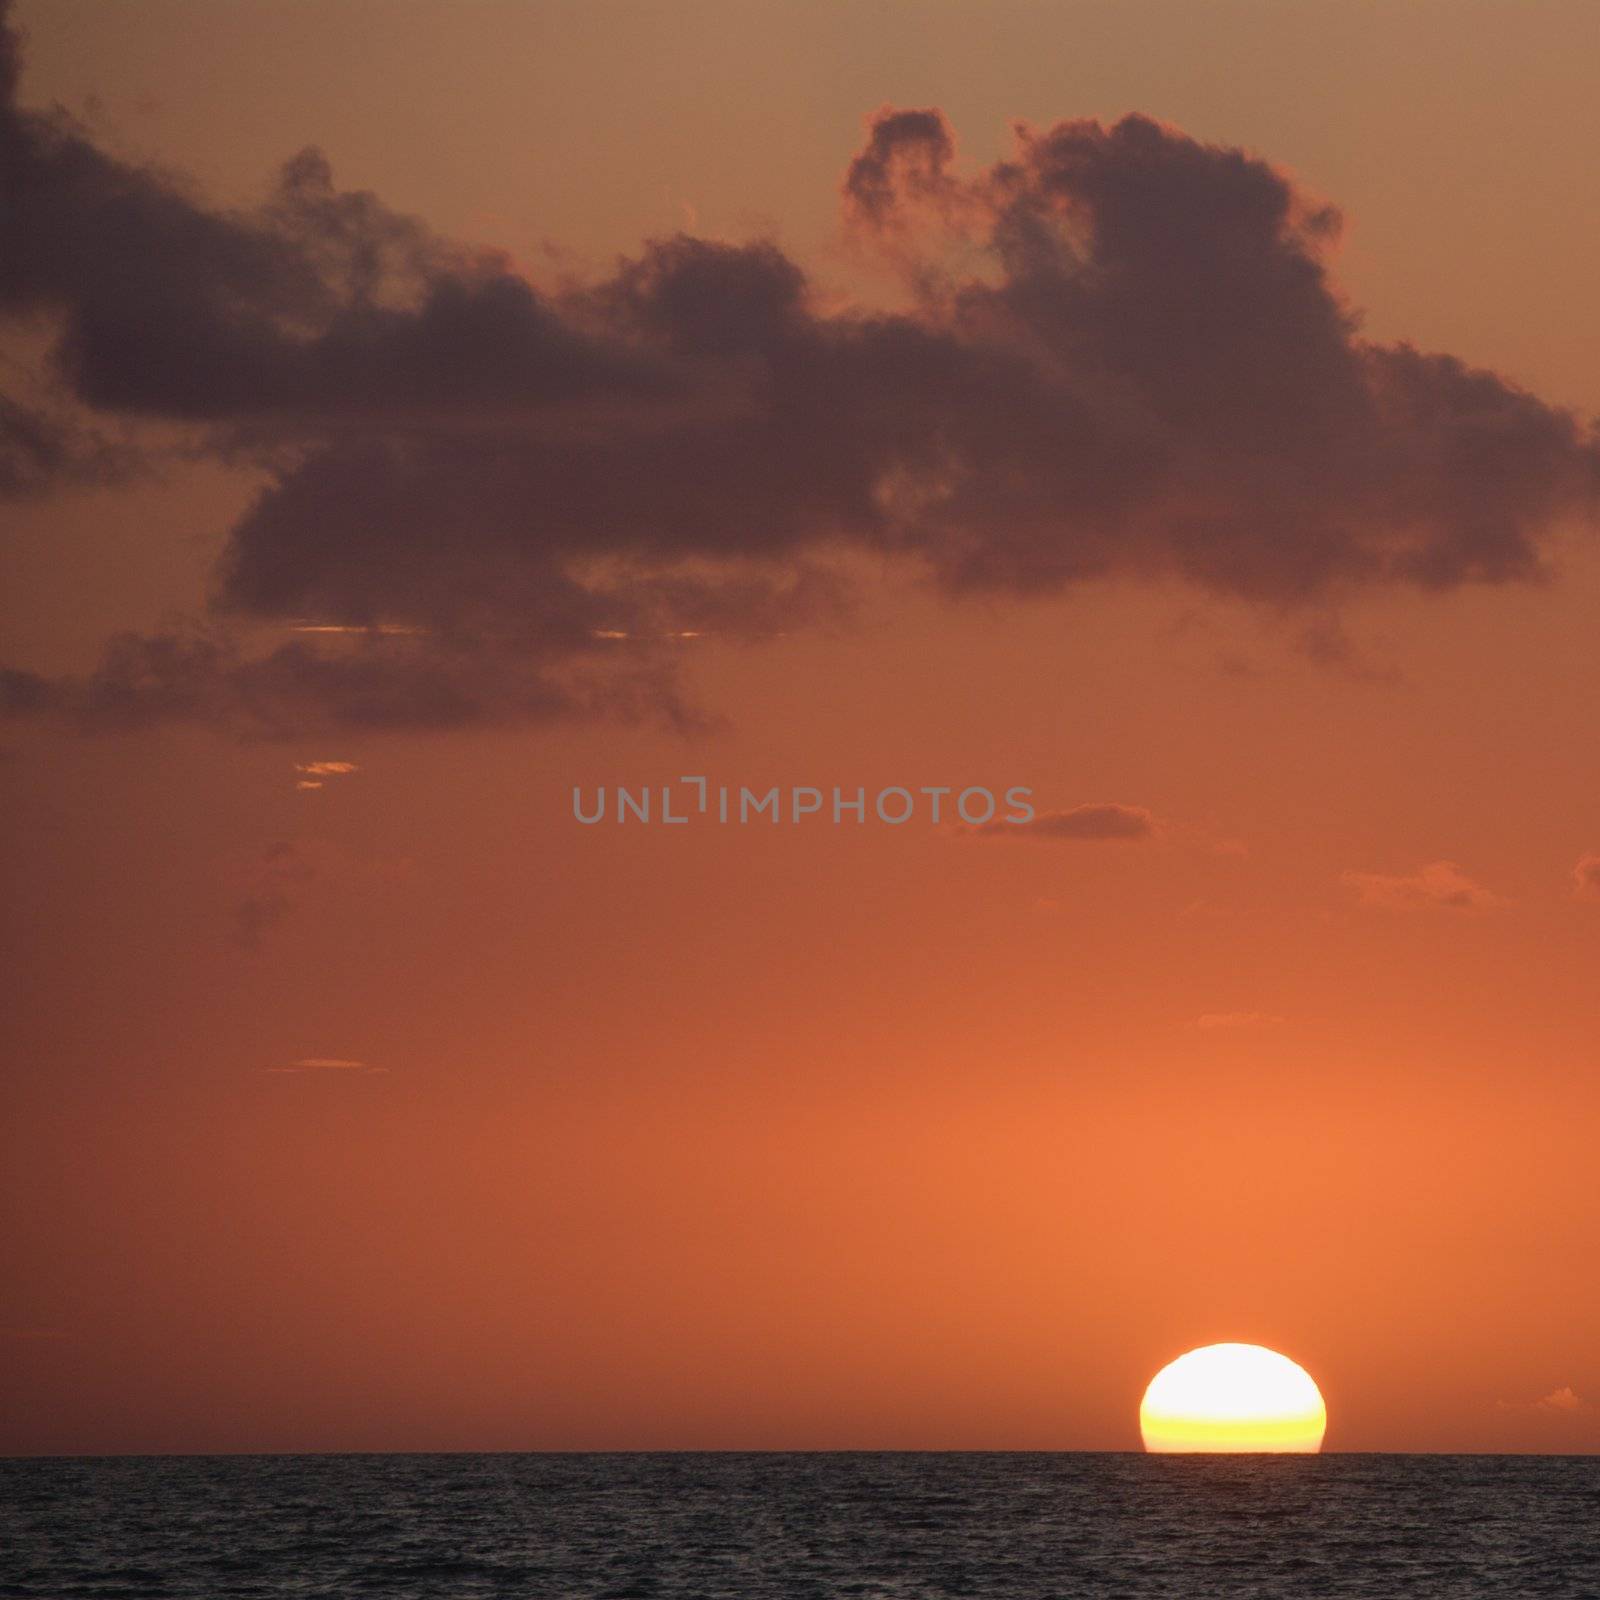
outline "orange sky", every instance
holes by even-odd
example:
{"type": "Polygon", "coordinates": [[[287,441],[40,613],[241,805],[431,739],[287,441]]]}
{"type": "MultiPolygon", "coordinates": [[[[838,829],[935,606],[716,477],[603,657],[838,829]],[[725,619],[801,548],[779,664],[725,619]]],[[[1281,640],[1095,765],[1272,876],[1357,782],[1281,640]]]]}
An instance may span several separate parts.
{"type": "MultiPolygon", "coordinates": [[[[1180,1350],[1219,1339],[1266,1343],[1305,1365],[1327,1396],[1330,1450],[1593,1450],[1600,1446],[1600,1191],[1593,1182],[1600,898],[1575,893],[1575,865],[1600,846],[1598,555],[1579,526],[1555,531],[1556,578],[1435,593],[1381,587],[1338,600],[1350,657],[1321,662],[1297,642],[1335,608],[1261,605],[1130,572],[1043,599],[947,598],[873,554],[852,616],[756,643],[681,641],[685,686],[721,723],[687,734],[651,721],[248,740],[187,726],[85,737],[50,725],[5,730],[4,1162],[0,1162],[0,1451],[500,1448],[1137,1448],[1140,1392],[1180,1350]],[[578,828],[571,786],[659,784],[696,771],[733,784],[1028,784],[1042,810],[1106,801],[1150,811],[1155,835],[1130,842],[977,837],[938,827],[578,828]],[[297,762],[357,765],[301,791],[297,762]]],[[[279,160],[315,141],[340,177],[453,236],[502,247],[543,283],[678,228],[734,240],[772,232],[833,296],[875,292],[839,234],[838,185],[878,106],[941,106],[974,164],[1004,152],[1010,120],[1146,114],[1266,157],[1348,218],[1331,270],[1374,338],[1452,351],[1578,412],[1600,410],[1599,232],[1587,195],[1600,115],[1588,81],[1596,14],[1583,4],[1200,6],[877,6],[573,7],[25,3],[23,102],[83,112],[104,149],[183,170],[222,204],[253,203],[279,160]]],[[[84,670],[107,633],[195,610],[230,527],[263,482],[260,465],[169,459],[149,478],[5,506],[5,663],[45,674],[84,670]]],[[[18,362],[37,355],[38,328],[9,330],[18,362]]]]}

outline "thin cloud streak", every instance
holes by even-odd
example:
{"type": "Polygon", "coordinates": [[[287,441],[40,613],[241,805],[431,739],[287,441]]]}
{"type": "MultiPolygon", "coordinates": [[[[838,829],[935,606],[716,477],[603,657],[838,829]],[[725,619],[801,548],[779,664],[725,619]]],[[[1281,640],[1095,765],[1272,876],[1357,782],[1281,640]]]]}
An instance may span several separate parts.
{"type": "Polygon", "coordinates": [[[272,1073],[290,1074],[312,1072],[354,1073],[361,1074],[380,1074],[388,1071],[387,1067],[370,1065],[360,1060],[336,1058],[306,1057],[287,1064],[267,1067],[262,1070],[272,1073]]]}
{"type": "Polygon", "coordinates": [[[982,837],[1012,837],[1044,842],[1142,842],[1156,837],[1158,826],[1151,812],[1143,807],[1111,803],[1086,803],[1069,809],[1043,812],[1026,822],[1013,823],[998,819],[964,831],[982,837]]]}
{"type": "Polygon", "coordinates": [[[1283,1016],[1271,1013],[1252,1011],[1204,1013],[1194,1019],[1193,1026],[1200,1031],[1228,1031],[1269,1029],[1284,1025],[1286,1020],[1283,1016]]]}

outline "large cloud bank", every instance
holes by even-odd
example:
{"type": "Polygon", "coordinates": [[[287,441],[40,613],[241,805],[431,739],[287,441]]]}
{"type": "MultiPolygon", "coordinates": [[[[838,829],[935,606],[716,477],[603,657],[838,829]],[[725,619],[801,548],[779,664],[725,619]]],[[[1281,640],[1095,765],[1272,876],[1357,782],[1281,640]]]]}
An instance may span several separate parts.
{"type": "Polygon", "coordinates": [[[1010,159],[968,172],[939,111],[880,112],[843,183],[844,218],[856,241],[903,276],[905,310],[822,309],[805,270],[769,241],[735,245],[684,236],[650,242],[607,281],[544,292],[492,254],[449,243],[365,193],[342,193],[314,150],[289,161],[271,203],[250,215],[213,208],[169,178],[110,157],[66,116],[17,108],[18,40],[0,35],[0,318],[51,333],[53,370],[72,404],[65,418],[0,395],[0,497],[108,478],[120,464],[95,436],[96,419],[184,425],[204,449],[266,465],[267,485],[228,536],[209,619],[190,633],[114,639],[97,668],[76,679],[0,673],[0,701],[10,712],[112,727],[188,718],[279,733],[315,727],[438,727],[592,712],[686,716],[656,641],[706,630],[752,637],[813,621],[841,603],[835,558],[852,550],[890,556],[954,593],[1046,594],[1108,576],[1180,577],[1210,592],[1275,606],[1327,603],[1366,586],[1500,584],[1537,574],[1556,528],[1594,515],[1600,463],[1594,436],[1564,411],[1454,357],[1367,342],[1327,274],[1340,219],[1254,155],[1201,143],[1142,116],[1020,130],[1010,159]]]}

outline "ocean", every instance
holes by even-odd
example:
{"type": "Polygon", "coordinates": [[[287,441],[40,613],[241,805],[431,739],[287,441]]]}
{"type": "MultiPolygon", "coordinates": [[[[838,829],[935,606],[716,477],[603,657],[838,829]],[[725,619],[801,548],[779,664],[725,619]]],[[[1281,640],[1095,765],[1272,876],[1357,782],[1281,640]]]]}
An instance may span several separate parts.
{"type": "Polygon", "coordinates": [[[252,1597],[551,1597],[556,1600],[905,1600],[927,1597],[1046,1600],[1051,1597],[1347,1596],[1391,1600],[1600,1596],[1600,1458],[1376,1455],[1155,1457],[1133,1454],[661,1454],[358,1455],[15,1459],[0,1461],[0,1595],[57,1599],[130,1597],[217,1600],[252,1597]]]}

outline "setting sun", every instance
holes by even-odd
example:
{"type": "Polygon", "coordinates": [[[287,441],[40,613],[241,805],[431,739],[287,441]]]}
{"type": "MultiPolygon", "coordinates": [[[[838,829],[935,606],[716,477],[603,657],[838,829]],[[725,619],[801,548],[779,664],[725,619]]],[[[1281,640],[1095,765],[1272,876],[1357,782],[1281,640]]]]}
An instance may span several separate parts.
{"type": "Polygon", "coordinates": [[[1293,1360],[1259,1345],[1223,1343],[1192,1350],[1163,1367],[1147,1387],[1140,1409],[1140,1427],[1146,1451],[1162,1453],[1197,1452],[1315,1452],[1320,1450],[1327,1423],[1323,1398],[1310,1375],[1293,1360]]]}

